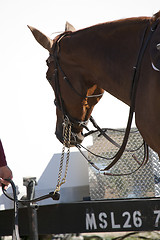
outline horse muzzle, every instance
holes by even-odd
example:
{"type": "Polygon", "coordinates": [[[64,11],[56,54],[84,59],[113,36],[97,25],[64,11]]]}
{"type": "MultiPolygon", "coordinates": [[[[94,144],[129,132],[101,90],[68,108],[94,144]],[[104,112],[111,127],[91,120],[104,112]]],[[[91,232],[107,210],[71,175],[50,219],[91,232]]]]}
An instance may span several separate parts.
{"type": "Polygon", "coordinates": [[[60,125],[60,123],[56,125],[56,132],[55,132],[57,139],[67,147],[68,146],[75,146],[78,144],[82,143],[83,139],[84,139],[83,130],[84,127],[87,128],[86,125],[89,122],[87,121],[80,121],[74,120],[74,122],[66,115],[61,123],[60,125]]]}

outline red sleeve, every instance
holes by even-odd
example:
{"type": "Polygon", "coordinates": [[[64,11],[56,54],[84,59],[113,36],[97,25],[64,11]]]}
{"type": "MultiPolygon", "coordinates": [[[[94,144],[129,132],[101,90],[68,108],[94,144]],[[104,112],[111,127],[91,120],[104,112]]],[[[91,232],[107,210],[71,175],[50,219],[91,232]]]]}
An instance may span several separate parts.
{"type": "Polygon", "coordinates": [[[5,155],[4,151],[1,140],[0,141],[0,167],[6,166],[7,164],[5,155]]]}

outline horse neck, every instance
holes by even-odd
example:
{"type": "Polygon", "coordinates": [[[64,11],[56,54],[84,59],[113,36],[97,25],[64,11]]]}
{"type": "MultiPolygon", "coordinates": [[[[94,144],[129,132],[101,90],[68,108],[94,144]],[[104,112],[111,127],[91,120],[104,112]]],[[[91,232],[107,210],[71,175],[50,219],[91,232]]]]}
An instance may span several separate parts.
{"type": "Polygon", "coordinates": [[[68,41],[67,48],[70,52],[70,55],[66,54],[68,61],[72,65],[74,65],[74,68],[71,66],[72,72],[76,71],[76,66],[78,66],[79,74],[83,74],[83,78],[87,83],[87,81],[96,85],[110,93],[117,98],[129,105],[130,105],[130,93],[132,84],[133,68],[136,64],[138,54],[140,49],[141,43],[143,37],[144,31],[149,21],[149,18],[134,18],[136,19],[131,19],[116,21],[98,25],[78,31],[72,34],[68,41]],[[82,69],[83,73],[79,70],[82,69]]]}

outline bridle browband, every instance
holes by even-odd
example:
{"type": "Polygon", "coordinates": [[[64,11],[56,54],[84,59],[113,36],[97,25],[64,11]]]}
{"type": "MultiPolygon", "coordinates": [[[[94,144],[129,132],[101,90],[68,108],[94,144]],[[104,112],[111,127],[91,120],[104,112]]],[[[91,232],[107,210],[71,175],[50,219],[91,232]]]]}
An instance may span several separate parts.
{"type": "MultiPolygon", "coordinates": [[[[103,96],[104,93],[86,96],[87,95],[83,95],[77,91],[76,87],[75,89],[71,82],[62,69],[60,65],[58,56],[60,49],[60,41],[66,36],[70,34],[70,32],[66,32],[62,34],[58,37],[52,48],[52,52],[47,60],[50,63],[52,60],[54,63],[54,73],[51,80],[55,81],[55,97],[54,103],[58,109],[62,112],[64,120],[67,117],[70,122],[71,126],[76,127],[82,127],[88,130],[87,126],[89,119],[83,121],[73,118],[70,114],[66,109],[63,99],[61,95],[61,91],[59,81],[59,74],[58,70],[60,71],[63,77],[63,80],[67,83],[74,93],[75,93],[80,97],[83,99],[88,98],[100,97],[103,96]]],[[[74,134],[73,131],[72,134],[74,134]]]]}

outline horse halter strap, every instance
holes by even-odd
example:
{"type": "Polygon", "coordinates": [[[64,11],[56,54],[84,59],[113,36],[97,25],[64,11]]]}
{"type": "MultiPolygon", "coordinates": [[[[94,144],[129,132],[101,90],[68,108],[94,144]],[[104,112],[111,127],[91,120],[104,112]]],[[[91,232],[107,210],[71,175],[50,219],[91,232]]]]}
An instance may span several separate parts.
{"type": "Polygon", "coordinates": [[[75,89],[71,82],[66,75],[62,69],[59,62],[58,55],[60,48],[60,41],[66,36],[70,34],[70,32],[66,32],[66,33],[61,34],[54,44],[53,54],[50,54],[50,58],[53,59],[55,66],[55,68],[54,73],[52,78],[54,78],[55,82],[55,92],[56,98],[54,101],[54,102],[56,106],[63,114],[64,118],[68,118],[68,121],[69,119],[71,125],[74,126],[74,125],[81,126],[87,129],[88,131],[87,125],[89,120],[84,121],[78,120],[72,117],[68,112],[65,107],[63,99],[61,95],[61,93],[59,81],[58,70],[60,70],[60,71],[63,76],[63,80],[68,84],[72,91],[74,91],[79,97],[84,98],[100,97],[104,94],[103,93],[94,95],[86,96],[83,95],[78,92],[77,89],[75,89]]]}
{"type": "Polygon", "coordinates": [[[54,79],[55,83],[55,93],[56,99],[55,97],[54,103],[58,109],[62,112],[64,119],[67,119],[73,127],[73,125],[83,126],[81,127],[86,127],[88,121],[80,121],[76,119],[73,118],[66,110],[63,99],[62,99],[60,86],[59,81],[58,69],[63,74],[63,78],[68,84],[77,94],[81,96],[77,91],[72,85],[68,78],[65,75],[59,63],[58,58],[59,48],[60,48],[59,44],[62,39],[67,35],[70,33],[62,33],[57,40],[54,45],[53,54],[50,54],[51,61],[54,61],[54,68],[55,66],[53,77],[52,75],[52,79],[54,79]]]}

